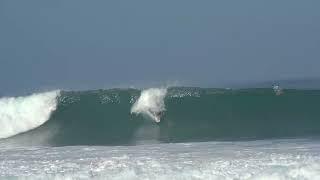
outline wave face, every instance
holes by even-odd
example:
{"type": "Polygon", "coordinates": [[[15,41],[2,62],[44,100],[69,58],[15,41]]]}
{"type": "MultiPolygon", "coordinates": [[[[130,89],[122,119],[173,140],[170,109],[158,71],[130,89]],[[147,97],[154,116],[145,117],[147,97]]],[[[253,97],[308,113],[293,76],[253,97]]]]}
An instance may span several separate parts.
{"type": "Polygon", "coordinates": [[[237,90],[190,88],[180,88],[158,89],[153,88],[142,91],[134,89],[118,89],[77,92],[52,92],[37,94],[23,98],[9,98],[1,99],[0,120],[0,137],[7,137],[33,129],[34,130],[6,139],[9,142],[29,142],[31,138],[34,144],[37,138],[46,136],[46,143],[52,146],[81,145],[128,145],[154,143],[185,142],[219,140],[234,140],[280,138],[311,136],[320,136],[320,113],[319,109],[320,95],[320,90],[283,90],[282,94],[277,96],[273,89],[253,89],[237,90]],[[48,132],[52,132],[48,138],[48,132]]]}
{"type": "Polygon", "coordinates": [[[0,138],[5,138],[24,132],[28,131],[37,127],[49,120],[51,113],[56,110],[57,104],[57,98],[61,92],[58,91],[48,92],[39,94],[35,94],[27,97],[7,98],[0,98],[0,127],[1,129],[0,134],[0,138]]]}

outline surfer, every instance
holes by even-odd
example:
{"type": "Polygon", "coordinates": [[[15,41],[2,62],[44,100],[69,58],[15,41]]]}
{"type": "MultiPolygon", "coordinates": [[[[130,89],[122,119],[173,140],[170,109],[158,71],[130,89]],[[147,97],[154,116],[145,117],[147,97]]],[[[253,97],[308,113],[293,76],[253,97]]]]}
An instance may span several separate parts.
{"type": "Polygon", "coordinates": [[[159,112],[154,112],[155,120],[158,124],[161,120],[162,115],[163,117],[163,112],[161,111],[159,112]]]}
{"type": "Polygon", "coordinates": [[[274,91],[277,96],[278,96],[283,94],[283,90],[279,87],[281,86],[275,85],[274,84],[273,89],[274,91]]]}
{"type": "Polygon", "coordinates": [[[157,112],[156,115],[160,120],[163,115],[163,112],[161,111],[159,112],[157,112]]]}

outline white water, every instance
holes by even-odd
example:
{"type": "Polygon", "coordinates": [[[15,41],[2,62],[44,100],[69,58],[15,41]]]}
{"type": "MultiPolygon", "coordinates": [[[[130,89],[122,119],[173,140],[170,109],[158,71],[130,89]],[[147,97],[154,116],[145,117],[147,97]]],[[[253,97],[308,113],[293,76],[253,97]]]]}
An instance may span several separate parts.
{"type": "Polygon", "coordinates": [[[60,91],[52,91],[50,92],[41,93],[23,97],[8,97],[0,99],[0,139],[10,137],[18,134],[24,132],[28,131],[40,126],[44,123],[49,119],[52,112],[56,110],[57,104],[57,98],[60,94],[60,91]]]}
{"type": "Polygon", "coordinates": [[[316,180],[320,179],[320,142],[313,140],[274,140],[239,142],[219,142],[164,144],[135,146],[119,147],[114,146],[98,147],[90,146],[84,147],[36,148],[0,149],[0,179],[78,179],[94,179],[139,180],[164,180],[168,179],[177,180],[272,180],[316,180]]]}
{"type": "Polygon", "coordinates": [[[151,88],[142,91],[140,96],[138,100],[136,101],[132,107],[131,112],[131,113],[147,115],[155,121],[160,123],[160,118],[159,113],[160,113],[166,110],[165,107],[164,99],[167,93],[167,89],[165,88],[151,88]]]}

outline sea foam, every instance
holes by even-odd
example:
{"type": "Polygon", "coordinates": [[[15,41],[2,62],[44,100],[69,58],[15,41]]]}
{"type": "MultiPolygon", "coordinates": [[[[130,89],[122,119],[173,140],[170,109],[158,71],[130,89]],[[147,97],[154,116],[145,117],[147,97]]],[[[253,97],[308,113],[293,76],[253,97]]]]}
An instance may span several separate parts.
{"type": "Polygon", "coordinates": [[[132,146],[68,146],[56,148],[49,147],[10,149],[4,150],[0,148],[0,177],[6,179],[20,179],[29,180],[55,179],[53,180],[66,179],[89,179],[142,180],[212,180],[316,180],[320,179],[320,145],[318,140],[283,139],[283,140],[250,141],[236,142],[213,142],[191,143],[174,143],[132,146]]]}
{"type": "Polygon", "coordinates": [[[136,101],[132,107],[131,112],[132,113],[138,114],[142,114],[148,116],[157,122],[160,122],[160,113],[166,110],[165,107],[164,99],[167,93],[167,89],[165,88],[151,88],[142,91],[140,96],[138,100],[136,101]]]}
{"type": "Polygon", "coordinates": [[[60,94],[60,90],[55,90],[57,91],[53,91],[42,93],[34,94],[29,96],[23,97],[6,97],[0,99],[0,138],[7,138],[18,134],[24,132],[31,130],[38,127],[44,123],[49,119],[52,112],[56,110],[57,106],[57,98],[60,94]]]}

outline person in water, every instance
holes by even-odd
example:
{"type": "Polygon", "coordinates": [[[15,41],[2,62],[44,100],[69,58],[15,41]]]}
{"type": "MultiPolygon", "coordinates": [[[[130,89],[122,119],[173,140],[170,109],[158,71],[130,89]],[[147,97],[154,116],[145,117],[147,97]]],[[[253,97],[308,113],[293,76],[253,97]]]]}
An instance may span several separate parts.
{"type": "Polygon", "coordinates": [[[158,113],[157,111],[156,116],[160,118],[159,119],[163,116],[163,112],[161,111],[159,112],[158,113]]]}
{"type": "Polygon", "coordinates": [[[164,113],[161,111],[160,112],[156,112],[154,113],[158,120],[157,122],[160,122],[162,117],[164,113]]]}
{"type": "Polygon", "coordinates": [[[273,89],[274,91],[277,96],[278,96],[283,94],[283,90],[279,87],[281,86],[275,85],[274,84],[273,89]]]}

